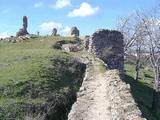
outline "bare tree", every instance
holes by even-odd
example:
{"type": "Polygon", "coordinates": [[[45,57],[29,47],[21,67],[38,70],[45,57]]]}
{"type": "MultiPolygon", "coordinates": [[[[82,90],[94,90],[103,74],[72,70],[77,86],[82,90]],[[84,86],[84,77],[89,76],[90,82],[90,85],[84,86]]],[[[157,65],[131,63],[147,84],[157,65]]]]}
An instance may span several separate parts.
{"type": "Polygon", "coordinates": [[[126,18],[121,18],[118,22],[118,30],[122,32],[124,36],[124,51],[126,55],[127,53],[127,52],[132,46],[133,48],[133,45],[135,41],[136,38],[135,25],[131,24],[135,22],[131,21],[133,20],[132,17],[133,16],[130,16],[126,18]]]}
{"type": "Polygon", "coordinates": [[[138,11],[136,14],[134,14],[131,16],[130,17],[121,19],[121,20],[119,24],[118,29],[123,33],[124,37],[124,49],[125,55],[134,56],[135,60],[135,79],[137,82],[139,78],[140,70],[141,66],[146,62],[147,58],[144,53],[143,54],[145,48],[144,45],[144,38],[143,23],[141,19],[139,19],[138,15],[138,11]],[[132,51],[133,52],[128,52],[128,51],[132,51]],[[142,59],[143,57],[143,61],[142,59]]]}
{"type": "Polygon", "coordinates": [[[154,77],[155,75],[154,84],[155,82],[154,87],[154,91],[153,98],[152,109],[156,111],[157,115],[160,115],[160,18],[157,16],[156,15],[147,17],[146,16],[142,19],[145,26],[146,38],[146,45],[148,48],[148,50],[150,54],[150,62],[154,71],[154,77]]]}
{"type": "Polygon", "coordinates": [[[124,44],[125,50],[126,53],[129,49],[132,49],[136,54],[136,65],[135,72],[136,70],[136,75],[135,79],[138,79],[140,67],[143,62],[144,60],[145,62],[143,55],[145,56],[145,53],[141,51],[145,50],[146,53],[150,53],[148,54],[147,55],[146,60],[149,58],[150,59],[150,63],[153,69],[154,73],[154,90],[153,97],[152,110],[154,110],[156,112],[158,120],[160,117],[160,15],[159,17],[160,9],[158,9],[160,6],[157,7],[149,13],[145,14],[139,13],[137,11],[136,16],[138,17],[133,17],[133,15],[129,18],[126,19],[122,21],[119,28],[121,28],[118,30],[121,30],[124,35],[125,40],[124,38],[125,46],[124,44]],[[134,23],[133,21],[132,24],[128,24],[130,19],[134,19],[134,23]]]}

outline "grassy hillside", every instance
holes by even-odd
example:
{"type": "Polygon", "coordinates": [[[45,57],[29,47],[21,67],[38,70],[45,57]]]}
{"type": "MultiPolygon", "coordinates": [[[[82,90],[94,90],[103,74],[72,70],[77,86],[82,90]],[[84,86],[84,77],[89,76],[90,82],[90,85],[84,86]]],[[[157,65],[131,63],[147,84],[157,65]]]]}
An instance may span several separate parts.
{"type": "Polygon", "coordinates": [[[39,67],[47,61],[46,59],[49,59],[50,57],[57,56],[66,56],[66,54],[64,54],[58,51],[53,49],[49,49],[56,41],[61,40],[69,40],[72,38],[59,38],[43,37],[45,38],[40,38],[32,39],[22,43],[0,43],[0,69],[0,84],[2,85],[6,84],[11,80],[21,81],[23,80],[24,81],[29,79],[29,77],[37,77],[35,73],[39,67]]]}
{"type": "Polygon", "coordinates": [[[152,113],[151,109],[153,93],[153,87],[154,83],[153,70],[152,72],[151,68],[146,67],[142,67],[140,72],[140,76],[139,81],[135,81],[134,79],[135,71],[135,65],[131,64],[125,64],[126,75],[125,76],[125,82],[131,85],[131,91],[134,98],[142,112],[144,117],[148,119],[149,120],[156,120],[156,117],[152,113]]]}
{"type": "MultiPolygon", "coordinates": [[[[72,57],[81,54],[79,53],[66,53],[60,50],[62,44],[71,43],[75,42],[75,38],[63,37],[37,37],[39,38],[29,39],[22,43],[10,43],[0,42],[0,120],[11,118],[18,119],[18,118],[22,120],[26,117],[31,117],[32,119],[41,113],[40,117],[47,117],[50,120],[54,119],[61,120],[65,120],[68,112],[72,104],[76,99],[76,93],[80,86],[82,81],[85,70],[85,65],[79,62],[72,57]]],[[[134,65],[130,64],[126,64],[125,67],[126,73],[125,78],[125,82],[131,84],[131,91],[133,96],[138,104],[140,108],[143,113],[143,116],[149,120],[156,120],[154,116],[151,112],[151,108],[153,89],[153,73],[150,68],[142,67],[139,81],[134,81],[134,65]]]]}
{"type": "Polygon", "coordinates": [[[18,118],[22,119],[31,113],[36,116],[39,112],[43,113],[49,112],[48,119],[56,118],[58,115],[63,116],[59,119],[65,119],[67,110],[75,99],[75,94],[81,83],[85,69],[85,66],[80,63],[74,59],[71,55],[61,51],[62,50],[56,50],[52,48],[60,41],[66,43],[74,42],[74,38],[62,37],[37,37],[39,38],[30,39],[22,43],[0,43],[0,119],[11,118],[18,118]],[[50,111],[47,109],[54,109],[50,111]],[[51,107],[46,109],[45,107],[51,107]],[[56,105],[55,107],[54,102],[56,105]]]}

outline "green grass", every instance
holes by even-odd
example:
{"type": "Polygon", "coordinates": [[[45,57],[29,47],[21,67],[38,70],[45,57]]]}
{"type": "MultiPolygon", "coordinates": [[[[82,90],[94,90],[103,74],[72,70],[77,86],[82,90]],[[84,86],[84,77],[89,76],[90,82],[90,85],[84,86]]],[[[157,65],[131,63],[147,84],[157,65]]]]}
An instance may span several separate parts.
{"type": "MultiPolygon", "coordinates": [[[[18,106],[22,104],[26,105],[27,104],[36,105],[44,103],[51,97],[59,96],[58,100],[62,101],[66,104],[71,104],[72,100],[68,101],[65,99],[71,99],[76,92],[79,88],[83,76],[84,70],[84,66],[75,61],[72,55],[56,49],[53,49],[53,46],[58,43],[67,43],[74,42],[74,38],[66,37],[37,37],[39,38],[30,39],[22,43],[8,43],[0,42],[0,113],[0,118],[7,117],[16,116],[14,115],[21,114],[18,106]],[[11,106],[16,106],[16,110],[9,107],[11,106]],[[1,109],[3,109],[3,112],[1,112],[1,109]]],[[[60,105],[63,103],[59,104],[60,105]]],[[[65,114],[67,113],[62,113],[65,114]]]]}
{"type": "Polygon", "coordinates": [[[38,71],[39,67],[43,64],[51,57],[59,55],[61,56],[65,56],[66,55],[61,52],[53,49],[49,49],[54,43],[58,41],[63,40],[69,41],[72,38],[50,37],[41,37],[43,38],[39,38],[28,40],[27,42],[19,43],[0,43],[0,85],[2,85],[6,84],[11,80],[16,80],[21,81],[30,79],[28,77],[35,75],[36,71],[38,71]]]}
{"type": "Polygon", "coordinates": [[[141,110],[144,117],[148,119],[146,120],[156,120],[156,118],[152,113],[151,109],[152,101],[153,91],[153,87],[154,79],[152,70],[146,67],[141,68],[139,81],[135,81],[134,79],[135,71],[135,66],[130,64],[125,64],[125,68],[126,72],[124,80],[125,80],[125,82],[131,85],[131,91],[134,98],[136,102],[137,102],[140,109],[141,110]]]}

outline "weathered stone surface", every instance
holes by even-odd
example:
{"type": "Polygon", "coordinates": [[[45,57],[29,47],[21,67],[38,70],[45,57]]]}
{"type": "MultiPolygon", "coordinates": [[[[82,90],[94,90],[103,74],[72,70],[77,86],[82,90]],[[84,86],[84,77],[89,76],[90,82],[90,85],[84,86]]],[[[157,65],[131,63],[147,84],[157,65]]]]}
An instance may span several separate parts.
{"type": "Polygon", "coordinates": [[[83,45],[85,50],[88,50],[89,48],[89,42],[90,36],[85,36],[84,40],[83,41],[83,45]]]}
{"type": "Polygon", "coordinates": [[[52,32],[52,36],[57,36],[57,29],[55,28],[53,28],[52,32]]]}
{"type": "Polygon", "coordinates": [[[21,36],[25,36],[25,35],[29,34],[27,30],[28,24],[28,20],[27,16],[23,16],[23,27],[18,31],[16,35],[17,37],[21,36]]]}
{"type": "Polygon", "coordinates": [[[72,27],[71,30],[71,36],[78,37],[79,37],[80,32],[79,31],[77,27],[72,27]]]}
{"type": "Polygon", "coordinates": [[[101,59],[106,63],[107,63],[109,69],[118,69],[120,72],[120,74],[123,74],[124,66],[124,58],[123,41],[123,36],[120,32],[116,31],[113,31],[102,29],[100,30],[99,30],[92,35],[89,41],[89,52],[93,53],[94,54],[99,58],[101,59]]]}
{"type": "Polygon", "coordinates": [[[67,52],[77,52],[83,49],[81,47],[79,44],[65,44],[63,45],[62,46],[62,50],[63,50],[67,52]]]}
{"type": "Polygon", "coordinates": [[[89,55],[87,55],[87,53],[81,57],[87,65],[86,73],[81,87],[80,90],[77,95],[77,100],[73,105],[71,110],[68,116],[68,120],[147,120],[141,116],[142,114],[134,100],[134,99],[131,94],[130,85],[127,84],[121,80],[119,76],[119,72],[116,70],[107,70],[102,71],[102,65],[106,66],[104,62],[98,58],[93,58],[93,56],[89,55]]]}
{"type": "Polygon", "coordinates": [[[9,42],[14,43],[23,42],[31,38],[33,38],[37,37],[37,36],[30,34],[28,34],[28,35],[16,37],[12,36],[7,38],[2,39],[1,42],[9,42]]]}

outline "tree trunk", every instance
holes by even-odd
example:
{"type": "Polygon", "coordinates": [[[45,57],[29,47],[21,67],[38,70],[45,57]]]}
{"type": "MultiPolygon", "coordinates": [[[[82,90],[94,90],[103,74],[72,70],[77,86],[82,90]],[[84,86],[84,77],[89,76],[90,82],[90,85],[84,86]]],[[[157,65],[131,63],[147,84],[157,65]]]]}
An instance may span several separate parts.
{"type": "Polygon", "coordinates": [[[136,71],[135,76],[135,80],[138,81],[139,79],[140,66],[140,55],[138,53],[138,59],[137,57],[135,70],[136,71]]]}
{"type": "Polygon", "coordinates": [[[159,66],[157,67],[156,65],[155,70],[155,88],[153,94],[152,109],[153,112],[156,113],[157,119],[160,119],[160,71],[159,66]]]}
{"type": "Polygon", "coordinates": [[[138,81],[139,77],[139,66],[137,64],[135,69],[136,71],[135,76],[135,80],[138,81]]]}

